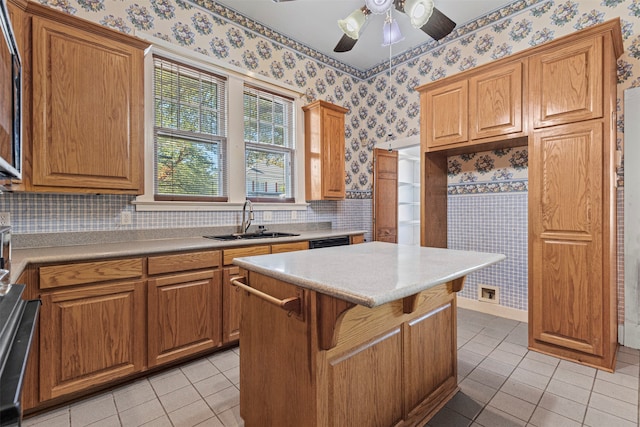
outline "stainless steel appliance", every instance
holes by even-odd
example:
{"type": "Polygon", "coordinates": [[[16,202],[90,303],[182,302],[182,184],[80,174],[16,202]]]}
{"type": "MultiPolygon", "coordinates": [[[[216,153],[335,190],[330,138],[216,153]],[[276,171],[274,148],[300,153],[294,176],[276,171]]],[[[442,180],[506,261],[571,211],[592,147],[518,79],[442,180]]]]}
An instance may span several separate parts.
{"type": "Polygon", "coordinates": [[[11,249],[11,227],[0,228],[0,239],[2,243],[2,256],[0,260],[0,418],[0,427],[21,425],[22,416],[21,393],[31,343],[35,327],[40,304],[39,300],[27,301],[21,298],[26,286],[10,283],[11,249]]]}

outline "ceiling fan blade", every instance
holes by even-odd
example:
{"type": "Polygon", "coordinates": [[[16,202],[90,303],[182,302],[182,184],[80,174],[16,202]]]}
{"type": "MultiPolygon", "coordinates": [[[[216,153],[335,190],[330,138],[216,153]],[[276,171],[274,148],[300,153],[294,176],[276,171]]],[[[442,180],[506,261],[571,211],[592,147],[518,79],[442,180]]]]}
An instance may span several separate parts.
{"type": "Polygon", "coordinates": [[[351,50],[355,45],[358,39],[354,39],[345,34],[343,34],[343,35],[337,44],[334,49],[334,52],[346,52],[351,50]]]}
{"type": "Polygon", "coordinates": [[[454,22],[436,8],[434,6],[433,12],[430,18],[425,25],[421,26],[421,30],[436,40],[439,40],[451,33],[457,24],[454,22]]]}

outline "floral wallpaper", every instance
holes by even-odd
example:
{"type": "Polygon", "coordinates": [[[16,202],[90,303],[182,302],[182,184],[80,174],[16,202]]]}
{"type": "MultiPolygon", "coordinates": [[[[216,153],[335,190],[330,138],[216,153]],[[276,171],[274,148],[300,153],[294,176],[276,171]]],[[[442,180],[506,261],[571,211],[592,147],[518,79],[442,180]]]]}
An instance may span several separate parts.
{"type": "MultiPolygon", "coordinates": [[[[271,77],[296,87],[305,93],[306,102],[321,99],[349,108],[346,124],[346,151],[347,189],[351,198],[371,197],[372,151],[377,141],[408,137],[419,134],[419,95],[414,89],[420,85],[452,75],[615,17],[621,17],[626,52],[619,61],[619,106],[624,88],[640,85],[637,63],[640,58],[640,0],[590,0],[584,1],[518,0],[473,22],[459,26],[439,43],[432,40],[392,58],[392,71],[389,77],[389,62],[382,57],[380,64],[367,70],[360,70],[311,49],[212,0],[142,0],[135,2],[119,0],[40,0],[44,4],[121,31],[143,37],[147,34],[257,73],[271,77]]],[[[455,159],[449,162],[452,184],[485,182],[489,177],[496,183],[526,176],[526,152],[520,150],[516,167],[503,161],[517,153],[479,153],[475,160],[455,159]],[[461,169],[459,177],[457,163],[466,166],[478,164],[480,169],[461,169]],[[488,170],[492,166],[503,170],[493,173],[488,170]]],[[[509,191],[505,185],[493,185],[484,190],[509,191]]],[[[623,115],[619,120],[620,140],[618,148],[622,149],[623,115]]],[[[513,185],[513,190],[521,192],[526,184],[513,185]]]]}

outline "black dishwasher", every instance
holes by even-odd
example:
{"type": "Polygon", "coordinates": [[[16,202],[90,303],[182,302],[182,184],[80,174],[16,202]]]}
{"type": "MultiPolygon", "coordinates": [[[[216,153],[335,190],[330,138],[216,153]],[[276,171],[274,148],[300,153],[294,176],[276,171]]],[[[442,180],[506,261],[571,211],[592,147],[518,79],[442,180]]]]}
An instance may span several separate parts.
{"type": "Polygon", "coordinates": [[[309,240],[309,249],[315,249],[328,247],[350,245],[350,236],[339,236],[337,237],[330,237],[326,238],[316,239],[309,240]]]}

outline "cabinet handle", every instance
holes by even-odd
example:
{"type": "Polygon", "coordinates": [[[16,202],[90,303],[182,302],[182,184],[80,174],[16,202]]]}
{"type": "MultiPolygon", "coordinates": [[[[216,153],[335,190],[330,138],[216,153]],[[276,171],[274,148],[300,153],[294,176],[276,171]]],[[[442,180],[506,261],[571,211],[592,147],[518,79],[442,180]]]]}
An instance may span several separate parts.
{"type": "Polygon", "coordinates": [[[262,299],[287,311],[290,317],[294,312],[299,318],[302,310],[301,299],[299,296],[282,299],[275,298],[273,296],[258,290],[240,281],[245,277],[240,276],[238,277],[234,277],[229,280],[231,284],[248,292],[262,299]]]}

